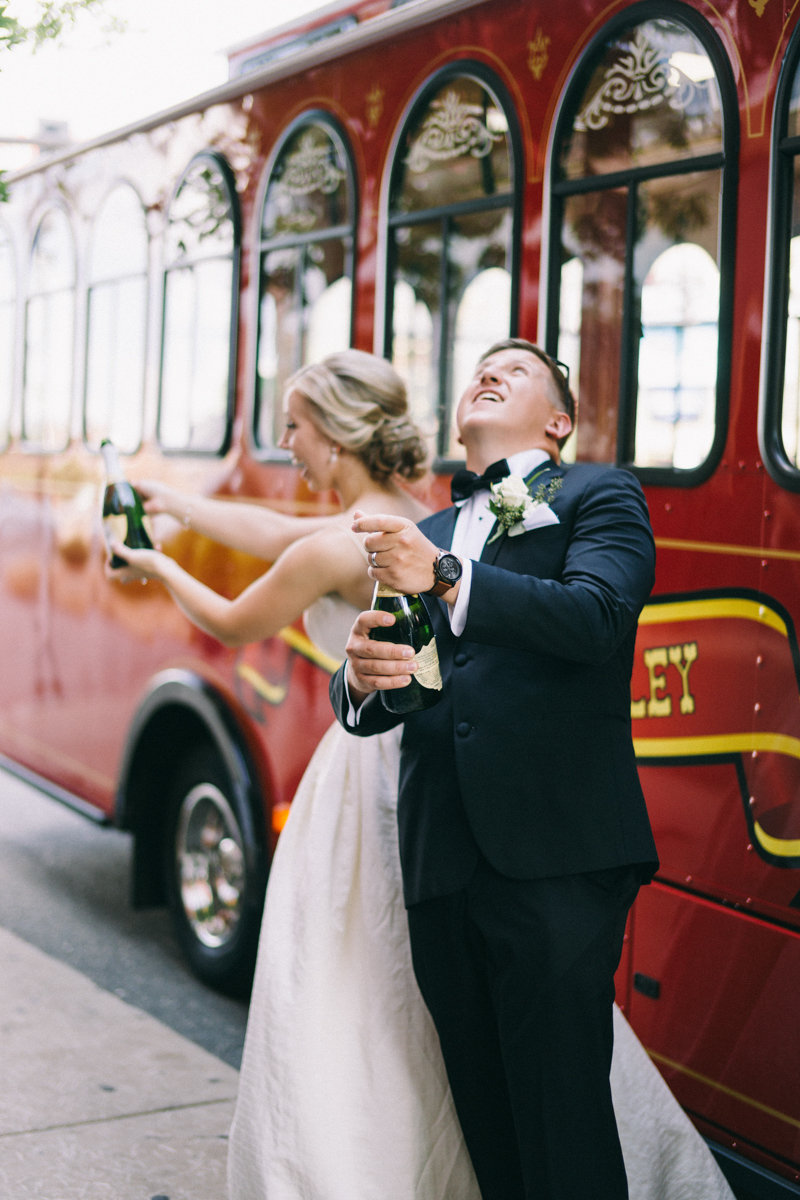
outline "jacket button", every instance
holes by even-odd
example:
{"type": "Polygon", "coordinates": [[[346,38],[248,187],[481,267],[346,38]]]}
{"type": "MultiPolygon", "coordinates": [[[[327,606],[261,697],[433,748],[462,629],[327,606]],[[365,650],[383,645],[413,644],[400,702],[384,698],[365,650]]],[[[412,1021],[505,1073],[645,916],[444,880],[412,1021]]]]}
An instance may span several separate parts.
{"type": "Polygon", "coordinates": [[[465,737],[469,734],[470,730],[470,725],[466,722],[461,722],[457,725],[456,730],[457,734],[461,737],[465,737]]]}
{"type": "Polygon", "coordinates": [[[453,660],[455,665],[460,667],[466,664],[467,660],[467,656],[464,652],[459,651],[455,655],[453,660]]]}

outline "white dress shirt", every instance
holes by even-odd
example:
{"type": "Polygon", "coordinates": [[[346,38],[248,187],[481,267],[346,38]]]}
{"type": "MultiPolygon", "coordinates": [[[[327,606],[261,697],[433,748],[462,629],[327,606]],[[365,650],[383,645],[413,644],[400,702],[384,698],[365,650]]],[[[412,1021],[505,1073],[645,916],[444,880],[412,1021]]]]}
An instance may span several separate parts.
{"type": "MultiPolygon", "coordinates": [[[[455,636],[461,636],[466,625],[472,577],[472,561],[479,560],[496,519],[489,509],[490,491],[483,488],[467,500],[458,502],[459,513],[457,517],[450,551],[461,560],[463,568],[458,596],[455,605],[447,607],[452,631],[455,636]]],[[[550,457],[546,451],[537,448],[515,454],[507,458],[510,473],[525,478],[539,466],[549,461],[550,457]]],[[[352,728],[359,724],[360,709],[356,710],[352,702],[345,672],[344,685],[348,703],[347,724],[352,728]]]]}
{"type": "MultiPolygon", "coordinates": [[[[463,569],[458,596],[455,605],[447,607],[452,633],[460,637],[466,625],[472,578],[472,562],[479,560],[496,519],[489,509],[490,491],[483,489],[466,500],[458,503],[459,512],[457,517],[450,551],[462,561],[463,569]]],[[[534,449],[513,454],[507,460],[511,474],[526,478],[540,465],[550,461],[550,456],[543,449],[534,449]]]]}

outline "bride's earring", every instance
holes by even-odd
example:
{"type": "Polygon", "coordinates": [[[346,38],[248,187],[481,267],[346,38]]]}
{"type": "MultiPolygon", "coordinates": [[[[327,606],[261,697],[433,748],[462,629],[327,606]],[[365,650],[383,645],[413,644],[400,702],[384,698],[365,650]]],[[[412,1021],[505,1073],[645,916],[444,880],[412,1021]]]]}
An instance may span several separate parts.
{"type": "Polygon", "coordinates": [[[339,454],[339,448],[335,446],[332,446],[330,451],[329,462],[334,465],[338,460],[339,454]]]}

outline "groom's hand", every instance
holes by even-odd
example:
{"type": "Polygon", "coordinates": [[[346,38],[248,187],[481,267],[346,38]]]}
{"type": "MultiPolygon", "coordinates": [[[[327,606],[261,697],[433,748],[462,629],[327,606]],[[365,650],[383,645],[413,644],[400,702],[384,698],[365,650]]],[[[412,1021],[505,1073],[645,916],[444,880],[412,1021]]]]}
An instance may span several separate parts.
{"type": "Polygon", "coordinates": [[[369,575],[373,579],[405,595],[428,592],[435,585],[434,566],[439,550],[412,521],[395,515],[366,515],[355,511],[352,530],[367,535],[363,543],[370,557],[369,575]]]}
{"type": "Polygon", "coordinates": [[[391,614],[374,610],[360,613],[352,628],[346,647],[348,662],[347,674],[348,686],[353,703],[358,707],[371,692],[404,687],[408,685],[416,668],[413,649],[406,645],[370,640],[369,634],[372,629],[393,624],[396,618],[391,614]]]}

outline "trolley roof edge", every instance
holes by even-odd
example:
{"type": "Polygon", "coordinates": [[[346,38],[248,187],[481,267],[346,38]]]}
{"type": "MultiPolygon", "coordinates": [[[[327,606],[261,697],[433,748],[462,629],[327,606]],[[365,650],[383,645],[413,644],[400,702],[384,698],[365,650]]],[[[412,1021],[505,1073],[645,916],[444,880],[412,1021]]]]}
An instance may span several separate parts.
{"type": "Polygon", "coordinates": [[[408,28],[415,28],[486,2],[486,0],[412,0],[401,8],[390,10],[312,46],[300,50],[249,74],[237,78],[168,108],[97,137],[40,158],[23,168],[5,175],[5,183],[12,184],[51,167],[71,160],[89,151],[121,141],[137,133],[146,133],[159,126],[220,104],[235,100],[262,87],[384,40],[408,28]]]}

